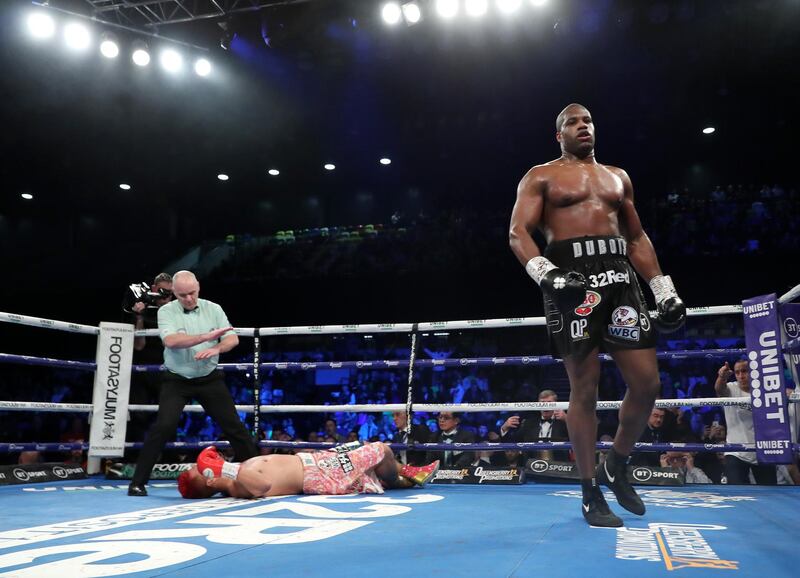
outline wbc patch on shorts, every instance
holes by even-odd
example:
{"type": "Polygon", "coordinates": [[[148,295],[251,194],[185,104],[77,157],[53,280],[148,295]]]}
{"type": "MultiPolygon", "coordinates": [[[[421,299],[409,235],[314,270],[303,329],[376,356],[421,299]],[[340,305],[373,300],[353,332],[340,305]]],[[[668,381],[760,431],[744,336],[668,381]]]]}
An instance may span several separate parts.
{"type": "Polygon", "coordinates": [[[620,306],[613,310],[611,317],[611,323],[608,327],[608,332],[609,336],[630,341],[639,341],[640,337],[640,317],[637,311],[633,307],[627,306],[620,306]]]}

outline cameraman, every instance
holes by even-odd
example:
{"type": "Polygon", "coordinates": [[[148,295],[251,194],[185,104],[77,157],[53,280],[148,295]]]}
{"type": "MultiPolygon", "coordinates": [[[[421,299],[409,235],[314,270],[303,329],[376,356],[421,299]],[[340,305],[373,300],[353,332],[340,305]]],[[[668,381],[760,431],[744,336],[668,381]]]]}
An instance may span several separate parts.
{"type": "MultiPolygon", "coordinates": [[[[167,273],[159,273],[150,286],[145,282],[131,285],[123,300],[124,321],[134,325],[135,330],[150,329],[158,329],[157,312],[160,307],[173,300],[173,285],[172,277],[167,273]]],[[[160,372],[139,372],[133,371],[131,377],[130,404],[158,404],[160,392],[160,372]]],[[[163,365],[163,348],[158,337],[147,338],[143,336],[136,336],[134,340],[133,364],[163,365]]],[[[126,439],[131,442],[141,442],[154,418],[154,414],[150,412],[135,411],[130,413],[130,421],[128,425],[126,439]]]]}

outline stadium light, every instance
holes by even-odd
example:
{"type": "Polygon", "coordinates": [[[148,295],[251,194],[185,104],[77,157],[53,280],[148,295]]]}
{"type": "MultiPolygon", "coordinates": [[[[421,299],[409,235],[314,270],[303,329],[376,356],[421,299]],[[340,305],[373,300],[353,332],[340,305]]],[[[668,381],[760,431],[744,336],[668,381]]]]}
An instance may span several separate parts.
{"type": "Polygon", "coordinates": [[[421,11],[419,5],[415,2],[408,2],[403,4],[402,4],[401,8],[404,20],[405,20],[406,24],[410,26],[416,24],[421,20],[422,16],[421,11]]]}
{"type": "Polygon", "coordinates": [[[208,60],[204,58],[199,58],[195,63],[194,68],[195,72],[198,76],[205,77],[209,75],[211,71],[211,64],[208,60]]]}
{"type": "Polygon", "coordinates": [[[335,170],[336,166],[335,165],[331,163],[328,163],[324,165],[324,168],[329,171],[331,171],[335,170]]]}
{"type": "Polygon", "coordinates": [[[518,10],[521,6],[523,0],[496,0],[496,4],[499,11],[504,14],[511,14],[518,10]]]}
{"type": "Polygon", "coordinates": [[[31,200],[33,199],[33,195],[30,193],[23,193],[19,196],[24,199],[27,200],[31,200]]]}
{"type": "Polygon", "coordinates": [[[80,51],[87,49],[91,42],[91,38],[90,33],[87,27],[77,22],[69,22],[64,29],[64,36],[65,42],[70,49],[80,51]]]}
{"type": "Polygon", "coordinates": [[[384,157],[385,158],[381,158],[379,162],[383,165],[388,165],[392,163],[391,159],[384,157]]]}
{"type": "Polygon", "coordinates": [[[703,128],[702,132],[707,135],[713,134],[716,130],[715,127],[709,126],[704,128],[703,128]]]}
{"type": "Polygon", "coordinates": [[[163,68],[170,73],[175,73],[181,70],[183,63],[181,55],[173,49],[168,48],[162,51],[160,55],[160,61],[163,68]]]}
{"type": "Polygon", "coordinates": [[[221,173],[217,175],[218,180],[223,181],[227,181],[229,180],[229,176],[227,174],[221,173]]]}
{"type": "Polygon", "coordinates": [[[135,64],[142,67],[147,66],[150,62],[150,55],[146,43],[140,40],[136,40],[133,44],[133,48],[132,59],[135,64]]]}
{"type": "Polygon", "coordinates": [[[119,46],[115,35],[106,31],[101,37],[100,51],[103,56],[107,58],[116,58],[119,54],[119,46]]]}
{"type": "Polygon", "coordinates": [[[440,17],[445,18],[452,18],[456,16],[459,9],[459,5],[458,0],[437,0],[436,5],[436,10],[440,17]]]}
{"type": "Polygon", "coordinates": [[[55,22],[49,15],[41,12],[34,12],[28,17],[27,22],[28,29],[30,33],[34,38],[43,39],[51,38],[55,32],[55,22]]]}
{"type": "Polygon", "coordinates": [[[131,185],[124,183],[119,184],[119,186],[120,190],[126,190],[126,191],[131,189],[131,185]]]}
{"type": "Polygon", "coordinates": [[[397,2],[389,2],[383,5],[382,12],[382,17],[385,23],[391,25],[395,25],[399,23],[402,17],[402,14],[400,6],[397,2]]]}
{"type": "Polygon", "coordinates": [[[465,5],[465,10],[468,15],[472,17],[479,17],[483,16],[487,13],[488,7],[488,0],[466,0],[465,5]]]}

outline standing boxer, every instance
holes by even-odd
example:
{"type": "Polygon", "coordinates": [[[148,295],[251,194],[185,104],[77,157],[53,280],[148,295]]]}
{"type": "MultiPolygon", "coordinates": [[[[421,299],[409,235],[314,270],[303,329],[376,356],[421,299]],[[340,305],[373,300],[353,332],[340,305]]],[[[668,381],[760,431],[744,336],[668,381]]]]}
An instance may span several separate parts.
{"type": "Polygon", "coordinates": [[[567,424],[581,479],[584,517],[592,526],[619,527],[623,521],[610,510],[596,481],[604,482],[614,493],[621,506],[636,514],[642,515],[646,508],[626,478],[626,463],[632,449],[644,429],[660,387],[655,350],[656,337],[636,275],[637,271],[648,282],[657,303],[658,317],[652,321],[667,332],[681,327],[685,318],[685,306],[678,297],[670,277],[662,275],[652,243],[644,231],[634,205],[632,183],[625,170],[597,163],[594,152],[595,128],[589,111],[580,104],[569,104],[556,118],[556,138],[563,152],[560,158],[531,168],[520,182],[510,224],[510,247],[543,292],[549,338],[555,354],[563,358],[571,389],[567,424]],[[619,426],[608,459],[595,470],[595,446],[597,431],[596,405],[600,368],[598,353],[601,345],[611,354],[628,387],[619,415],[619,426]],[[548,242],[543,256],[531,235],[539,227],[548,242]]]}

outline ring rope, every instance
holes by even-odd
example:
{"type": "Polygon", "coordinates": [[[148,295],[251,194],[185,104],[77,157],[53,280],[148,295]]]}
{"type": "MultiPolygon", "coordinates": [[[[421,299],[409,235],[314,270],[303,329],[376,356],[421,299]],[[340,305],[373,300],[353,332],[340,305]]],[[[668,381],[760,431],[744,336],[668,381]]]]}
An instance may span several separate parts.
{"type": "Polygon", "coordinates": [[[788,341],[784,344],[783,348],[786,353],[796,354],[800,353],[800,337],[788,341]]]}
{"type": "MultiPolygon", "coordinates": [[[[421,367],[438,367],[490,366],[542,365],[560,364],[564,362],[552,356],[523,356],[491,357],[440,359],[415,359],[415,365],[421,367]]],[[[388,369],[405,367],[410,363],[406,360],[375,360],[373,361],[335,361],[313,362],[266,362],[259,365],[263,369],[309,371],[319,369],[338,369],[345,368],[368,369],[388,369]]],[[[746,350],[741,348],[731,349],[685,350],[657,352],[657,359],[680,360],[695,358],[711,359],[745,355],[746,350]]],[[[242,371],[251,369],[250,365],[233,363],[217,365],[224,371],[242,371]]],[[[132,370],[152,372],[163,370],[163,365],[134,365],[132,370]]],[[[597,356],[603,362],[613,361],[611,355],[603,353],[597,356]]]]}
{"type": "MultiPolygon", "coordinates": [[[[522,317],[518,318],[507,318],[425,322],[413,323],[392,323],[292,326],[259,328],[260,336],[338,334],[389,333],[410,332],[415,330],[415,325],[420,332],[433,331],[541,326],[546,326],[546,317],[522,317]]],[[[741,304],[691,308],[687,308],[687,316],[705,316],[743,313],[741,304]]],[[[135,330],[135,336],[159,336],[158,329],[135,330]]],[[[236,334],[244,336],[252,336],[255,328],[235,328],[236,334]]],[[[650,311],[651,317],[656,317],[656,312],[650,311]]]]}
{"type": "MultiPolygon", "coordinates": [[[[415,404],[415,412],[424,412],[455,411],[464,413],[495,411],[529,411],[568,410],[570,402],[515,402],[499,403],[440,404],[415,404]]],[[[354,404],[352,405],[260,405],[261,413],[294,413],[371,412],[378,413],[404,411],[406,406],[402,404],[354,404]]],[[[90,412],[94,407],[90,404],[13,401],[0,401],[0,411],[86,412],[90,412]]],[[[654,406],[663,409],[679,407],[721,406],[751,407],[750,398],[736,397],[661,399],[656,401],[654,406]]],[[[597,401],[597,410],[608,410],[619,409],[623,401],[597,401]]],[[[132,404],[128,406],[129,411],[157,411],[159,405],[139,404],[132,404]]],[[[204,412],[202,406],[191,404],[184,407],[184,412],[204,412]]],[[[248,413],[253,413],[253,405],[235,405],[236,410],[248,413]]],[[[787,396],[788,401],[792,403],[800,403],[800,391],[787,396]]]]}
{"type": "Polygon", "coordinates": [[[96,363],[49,358],[1,353],[0,354],[0,363],[14,363],[22,365],[56,367],[92,371],[96,371],[96,363]]]}
{"type": "MultiPolygon", "coordinates": [[[[546,325],[545,317],[523,317],[521,318],[488,319],[410,323],[391,323],[301,326],[268,327],[259,329],[260,336],[285,335],[296,335],[344,333],[410,332],[416,324],[419,331],[434,331],[452,329],[500,328],[522,326],[541,326],[546,325]]],[[[4,312],[0,312],[0,322],[5,322],[86,334],[99,335],[99,327],[4,312]]],[[[724,305],[692,308],[687,308],[687,316],[704,316],[742,313],[742,305],[724,305]]],[[[800,283],[778,299],[779,303],[787,303],[800,296],[800,283]]],[[[134,336],[159,336],[158,329],[134,331],[134,336]]],[[[235,328],[236,334],[244,336],[253,336],[257,328],[235,328]]],[[[650,311],[651,318],[657,313],[650,311]]]]}
{"type": "Polygon", "coordinates": [[[99,335],[99,327],[54,320],[43,318],[22,315],[3,312],[0,312],[0,322],[5,322],[38,327],[48,329],[52,329],[77,333],[99,335]]]}
{"type": "Polygon", "coordinates": [[[800,297],[800,284],[798,284],[781,296],[779,297],[778,301],[782,304],[787,303],[793,301],[799,297],[800,297]]]}
{"type": "MultiPolygon", "coordinates": [[[[572,448],[572,443],[566,442],[465,443],[414,443],[410,444],[387,442],[394,451],[410,450],[415,451],[450,451],[455,448],[465,451],[491,451],[518,450],[527,451],[550,450],[567,450],[572,448]]],[[[639,442],[634,446],[638,451],[655,452],[678,450],[696,452],[756,452],[755,444],[671,443],[649,443],[639,442]]],[[[18,442],[14,443],[0,443],[0,454],[22,451],[58,451],[89,450],[89,444],[84,442],[18,442]]],[[[258,442],[258,447],[273,448],[312,449],[330,449],[338,445],[322,442],[300,442],[267,440],[258,442]]],[[[218,440],[214,441],[182,442],[167,442],[164,448],[175,449],[183,448],[190,449],[200,449],[212,445],[220,447],[229,447],[229,441],[218,440]]],[[[595,446],[597,450],[607,450],[613,446],[613,442],[596,442],[595,446]]],[[[125,449],[140,449],[145,442],[125,442],[125,449]]],[[[792,444],[794,452],[800,451],[800,444],[792,444]]]]}
{"type": "MultiPolygon", "coordinates": [[[[543,365],[562,364],[562,360],[547,356],[524,356],[490,357],[439,359],[415,359],[414,364],[420,367],[434,367],[493,366],[543,365]]],[[[371,361],[282,362],[264,362],[258,364],[259,369],[290,370],[310,371],[322,368],[327,369],[353,368],[360,369],[388,369],[406,367],[410,360],[375,360],[371,361]]],[[[16,363],[22,365],[47,366],[92,371],[96,370],[96,364],[92,362],[85,362],[0,353],[0,363],[16,363]]],[[[698,358],[711,359],[745,354],[746,350],[742,348],[662,351],[656,353],[658,359],[679,360],[698,358]]],[[[235,371],[255,371],[254,363],[224,363],[217,366],[221,370],[230,372],[235,371]]],[[[131,370],[135,372],[159,372],[165,370],[163,365],[134,364],[131,370]]],[[[602,353],[597,356],[603,362],[614,361],[610,354],[602,353]]]]}

